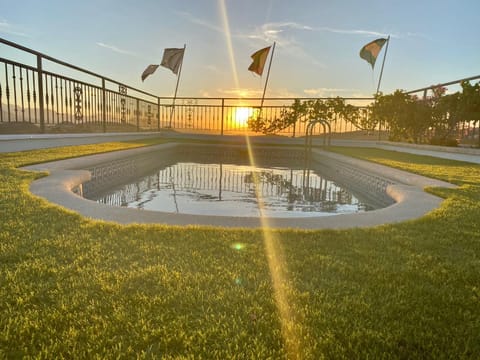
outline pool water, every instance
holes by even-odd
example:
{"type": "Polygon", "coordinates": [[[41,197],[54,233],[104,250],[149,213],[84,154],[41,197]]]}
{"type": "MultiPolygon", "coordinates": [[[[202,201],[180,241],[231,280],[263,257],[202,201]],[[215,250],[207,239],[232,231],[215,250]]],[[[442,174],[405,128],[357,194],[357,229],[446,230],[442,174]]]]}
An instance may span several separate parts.
{"type": "Polygon", "coordinates": [[[272,166],[258,167],[228,163],[212,163],[178,162],[152,171],[148,174],[113,187],[90,198],[104,204],[164,212],[199,215],[249,217],[265,216],[270,217],[312,217],[361,212],[372,210],[372,206],[362,202],[347,189],[334,181],[311,171],[272,166]]]}

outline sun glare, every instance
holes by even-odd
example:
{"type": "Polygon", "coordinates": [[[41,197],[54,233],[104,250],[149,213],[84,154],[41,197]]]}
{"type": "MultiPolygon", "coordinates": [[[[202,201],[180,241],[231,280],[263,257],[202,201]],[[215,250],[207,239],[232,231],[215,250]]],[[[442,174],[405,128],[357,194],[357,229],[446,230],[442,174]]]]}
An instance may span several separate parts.
{"type": "Polygon", "coordinates": [[[238,126],[243,127],[247,127],[247,123],[250,116],[251,117],[253,113],[253,108],[245,107],[240,107],[235,110],[234,123],[238,126]]]}

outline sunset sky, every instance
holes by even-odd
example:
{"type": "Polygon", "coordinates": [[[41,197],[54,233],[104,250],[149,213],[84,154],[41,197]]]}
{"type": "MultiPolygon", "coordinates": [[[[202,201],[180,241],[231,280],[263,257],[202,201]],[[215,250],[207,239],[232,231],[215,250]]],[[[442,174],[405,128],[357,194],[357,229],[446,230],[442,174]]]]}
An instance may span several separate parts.
{"type": "MultiPolygon", "coordinates": [[[[399,89],[408,90],[480,74],[480,0],[364,0],[339,0],[335,1],[309,0],[84,0],[12,1],[0,0],[0,37],[17,43],[159,96],[173,96],[176,78],[170,70],[161,67],[142,83],[140,75],[149,64],[159,64],[165,47],[186,47],[178,95],[200,97],[261,96],[266,70],[263,79],[246,70],[251,63],[250,54],[277,41],[266,97],[370,96],[375,92],[385,47],[382,51],[373,72],[369,64],[359,57],[360,47],[377,38],[391,36],[382,82],[381,90],[386,93],[399,89]]],[[[0,56],[20,60],[22,55],[0,46],[0,56]]]]}

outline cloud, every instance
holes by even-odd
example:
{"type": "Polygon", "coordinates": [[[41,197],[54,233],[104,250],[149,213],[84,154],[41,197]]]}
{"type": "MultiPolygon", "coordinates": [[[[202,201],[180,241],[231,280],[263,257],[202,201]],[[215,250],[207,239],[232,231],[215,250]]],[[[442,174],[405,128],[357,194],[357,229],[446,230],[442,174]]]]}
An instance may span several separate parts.
{"type": "Polygon", "coordinates": [[[273,89],[268,89],[268,94],[267,92],[268,97],[273,98],[297,98],[304,97],[301,95],[291,91],[287,88],[271,88],[273,89]]]}
{"type": "Polygon", "coordinates": [[[205,20],[198,18],[187,12],[177,11],[176,13],[188,21],[194,24],[199,25],[206,28],[216,32],[223,33],[224,29],[221,27],[213,24],[205,20]]]}
{"type": "MultiPolygon", "coordinates": [[[[263,93],[263,89],[257,88],[216,88],[213,94],[206,90],[201,90],[202,96],[211,97],[251,98],[261,99],[263,93]]],[[[272,88],[269,88],[266,95],[267,98],[292,98],[305,97],[300,94],[296,94],[285,88],[280,88],[276,89],[272,88]]]]}
{"type": "MultiPolygon", "coordinates": [[[[320,33],[331,33],[349,36],[376,37],[387,37],[389,34],[377,31],[366,29],[350,29],[326,27],[315,27],[308,25],[295,22],[288,22],[273,22],[265,23],[257,27],[250,32],[239,36],[256,42],[255,46],[262,46],[266,43],[276,42],[279,47],[282,47],[283,52],[297,58],[303,59],[321,68],[326,68],[326,65],[321,62],[315,57],[310,54],[308,47],[299,41],[299,32],[320,33]]],[[[394,34],[389,35],[393,38],[397,38],[409,36],[414,36],[410,33],[402,35],[394,34]]]]}
{"type": "Polygon", "coordinates": [[[360,29],[342,29],[326,27],[318,27],[316,28],[312,28],[312,31],[326,32],[349,35],[355,35],[373,37],[386,37],[390,36],[392,38],[396,38],[417,37],[426,39],[430,38],[424,34],[408,32],[404,33],[387,33],[370,30],[360,29]]]}
{"type": "MultiPolygon", "coordinates": [[[[326,27],[317,27],[319,28],[314,28],[311,30],[322,32],[327,32],[340,34],[351,35],[362,35],[380,37],[386,37],[389,35],[387,34],[371,30],[355,29],[341,29],[326,27]]],[[[392,35],[392,37],[396,37],[396,35],[392,35]]]]}
{"type": "MultiPolygon", "coordinates": [[[[289,29],[309,30],[309,27],[293,22],[282,22],[278,23],[268,23],[263,25],[252,33],[232,32],[232,38],[255,40],[262,40],[262,42],[273,43],[271,42],[276,41],[278,45],[286,48],[293,53],[302,55],[304,52],[294,39],[285,37],[283,33],[289,29]]],[[[198,18],[187,12],[182,12],[178,11],[177,14],[192,23],[206,28],[219,33],[224,34],[224,29],[203,19],[198,18]]],[[[309,59],[313,61],[315,59],[309,59]]],[[[256,44],[251,47],[258,45],[256,44]]]]}
{"type": "Polygon", "coordinates": [[[23,32],[17,30],[17,26],[15,26],[2,19],[1,21],[0,19],[0,33],[24,37],[30,37],[29,35],[23,32]]]}
{"type": "MultiPolygon", "coordinates": [[[[283,35],[292,33],[292,31],[326,32],[349,35],[358,35],[367,36],[386,37],[388,34],[376,31],[361,29],[345,29],[326,27],[314,27],[294,22],[272,22],[270,23],[266,23],[257,28],[252,34],[248,35],[249,38],[256,39],[262,39],[267,42],[276,41],[281,44],[287,39],[287,43],[293,41],[283,35]]],[[[393,34],[392,37],[400,37],[397,35],[393,34]]]]}
{"type": "Polygon", "coordinates": [[[314,89],[305,89],[304,92],[307,93],[330,92],[346,92],[357,91],[357,89],[339,88],[316,88],[314,89]]]}
{"type": "Polygon", "coordinates": [[[264,41],[268,43],[275,41],[281,46],[293,46],[298,45],[292,35],[292,30],[300,30],[309,31],[312,29],[308,26],[303,25],[293,22],[274,22],[272,23],[266,23],[255,29],[253,32],[243,36],[252,39],[259,39],[264,41]]]}
{"type": "Polygon", "coordinates": [[[204,65],[203,68],[209,71],[216,73],[221,73],[220,69],[216,66],[212,64],[208,64],[210,65],[204,65]]]}
{"type": "Polygon", "coordinates": [[[263,92],[264,91],[259,89],[239,88],[233,88],[229,89],[217,89],[217,93],[222,94],[228,97],[236,97],[251,98],[249,97],[257,98],[262,96],[263,92]]]}
{"type": "Polygon", "coordinates": [[[288,46],[295,45],[299,46],[298,42],[295,40],[294,33],[299,31],[312,32],[322,32],[357,36],[380,37],[386,37],[390,35],[392,38],[411,37],[421,37],[424,35],[407,32],[406,34],[389,34],[377,31],[365,29],[349,29],[326,27],[314,27],[307,25],[294,22],[269,22],[271,23],[266,23],[254,29],[254,31],[244,36],[250,39],[257,39],[269,43],[276,41],[279,45],[287,47],[288,46]]]}
{"type": "Polygon", "coordinates": [[[295,36],[297,31],[312,31],[312,28],[308,26],[293,22],[274,22],[272,23],[266,23],[256,28],[252,32],[244,34],[237,34],[237,36],[255,42],[251,47],[259,47],[276,42],[277,46],[282,47],[282,52],[297,58],[304,59],[310,63],[321,68],[327,67],[316,58],[309,54],[308,47],[304,47],[297,39],[295,36]]]}
{"type": "Polygon", "coordinates": [[[132,52],[127,50],[121,49],[113,45],[106,44],[101,42],[97,42],[96,45],[110,50],[117,53],[127,55],[133,56],[137,56],[136,54],[132,52]]]}
{"type": "Polygon", "coordinates": [[[341,96],[338,94],[345,93],[354,93],[359,91],[358,89],[338,88],[313,88],[309,89],[305,89],[303,90],[304,94],[305,94],[311,97],[324,97],[341,96]]]}

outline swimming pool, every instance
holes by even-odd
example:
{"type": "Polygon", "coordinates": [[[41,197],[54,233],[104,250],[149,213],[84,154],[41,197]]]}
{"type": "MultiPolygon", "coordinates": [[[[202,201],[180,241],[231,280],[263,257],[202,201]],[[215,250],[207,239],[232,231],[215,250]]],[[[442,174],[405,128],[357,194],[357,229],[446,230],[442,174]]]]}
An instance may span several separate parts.
{"type": "Polygon", "coordinates": [[[385,207],[393,203],[392,199],[386,195],[385,188],[389,182],[385,179],[382,185],[371,188],[359,185],[358,179],[353,185],[348,176],[340,176],[335,166],[317,162],[312,163],[311,168],[304,168],[304,152],[300,149],[261,148],[253,149],[253,157],[242,147],[229,147],[185,145],[172,152],[152,152],[146,156],[126,159],[117,164],[101,164],[89,169],[92,174],[92,180],[83,184],[81,194],[86,198],[103,204],[155,211],[196,215],[247,217],[310,217],[363,212],[385,207]]]}
{"type": "MultiPolygon", "coordinates": [[[[371,226],[394,223],[417,218],[438,207],[442,199],[422,191],[427,186],[453,187],[450,184],[366,161],[351,158],[318,149],[312,149],[312,168],[321,168],[322,175],[326,176],[329,171],[340,184],[349,183],[349,187],[355,194],[360,193],[366,197],[362,202],[379,202],[384,206],[370,211],[343,213],[331,216],[270,217],[266,223],[258,216],[227,216],[195,215],[161,211],[140,210],[126,207],[105,205],[80,196],[89,184],[96,184],[97,190],[112,188],[142,175],[146,175],[152,169],[175,164],[179,160],[177,156],[201,156],[206,153],[212,156],[212,146],[194,145],[187,143],[171,142],[153,146],[100,154],[27,166],[22,169],[33,171],[48,171],[50,175],[36,180],[29,186],[32,193],[89,218],[115,222],[123,224],[139,223],[148,224],[193,225],[202,225],[228,227],[256,227],[314,229],[330,228],[334,229],[371,226]]],[[[266,160],[276,159],[278,166],[302,168],[303,160],[302,151],[293,151],[293,147],[257,144],[253,147],[257,166],[262,168],[266,160]]],[[[213,155],[227,163],[239,151],[248,154],[247,147],[243,144],[220,144],[214,147],[213,155]]]]}

